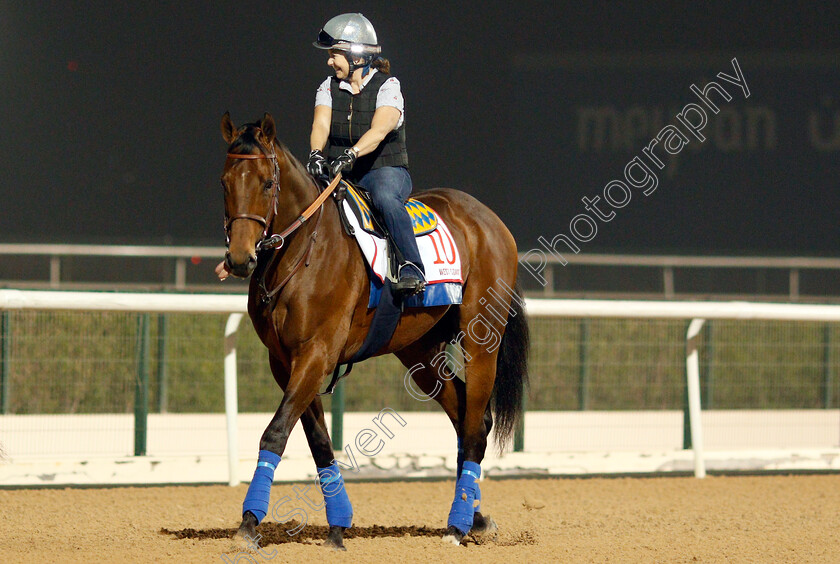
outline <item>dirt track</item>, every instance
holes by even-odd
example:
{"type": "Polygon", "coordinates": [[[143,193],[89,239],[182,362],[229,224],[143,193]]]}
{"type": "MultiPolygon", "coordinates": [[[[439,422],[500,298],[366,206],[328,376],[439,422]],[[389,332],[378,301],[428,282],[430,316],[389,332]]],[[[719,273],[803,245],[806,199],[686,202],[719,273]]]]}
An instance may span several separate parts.
{"type": "MultiPolygon", "coordinates": [[[[715,477],[705,478],[514,480],[482,482],[483,509],[497,521],[501,531],[495,541],[458,547],[443,545],[439,539],[449,509],[454,482],[347,484],[355,512],[353,535],[347,534],[347,553],[337,553],[320,547],[325,523],[323,512],[309,511],[312,526],[282,544],[266,544],[273,539],[284,539],[284,528],[267,518],[259,530],[264,535],[262,555],[252,554],[253,562],[306,562],[326,559],[336,562],[638,562],[840,562],[840,475],[815,476],[715,477]]],[[[0,490],[0,562],[149,562],[166,560],[180,562],[221,562],[223,552],[230,562],[236,557],[226,536],[234,532],[246,487],[204,486],[95,489],[0,490]]],[[[271,501],[295,495],[290,484],[275,484],[271,501]]]]}

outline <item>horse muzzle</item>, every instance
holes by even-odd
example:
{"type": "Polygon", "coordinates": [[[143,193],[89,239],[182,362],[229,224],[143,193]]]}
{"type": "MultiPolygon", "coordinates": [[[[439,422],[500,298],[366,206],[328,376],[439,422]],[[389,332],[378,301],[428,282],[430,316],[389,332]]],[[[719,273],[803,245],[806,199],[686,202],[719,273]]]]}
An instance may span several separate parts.
{"type": "Polygon", "coordinates": [[[241,278],[246,278],[251,275],[257,265],[257,260],[255,255],[249,253],[241,260],[235,260],[230,252],[228,251],[225,256],[225,264],[229,272],[234,276],[241,278]]]}

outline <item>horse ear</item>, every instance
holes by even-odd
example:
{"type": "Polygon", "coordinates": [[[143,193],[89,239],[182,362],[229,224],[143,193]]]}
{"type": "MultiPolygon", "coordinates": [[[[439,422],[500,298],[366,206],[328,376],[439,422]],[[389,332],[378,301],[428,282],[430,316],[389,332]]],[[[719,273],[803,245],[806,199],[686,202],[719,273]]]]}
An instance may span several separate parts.
{"type": "Polygon", "coordinates": [[[236,129],[230,117],[229,112],[225,112],[222,118],[221,123],[221,129],[224,140],[229,144],[233,142],[235,138],[235,131],[236,129]]]}
{"type": "Polygon", "coordinates": [[[261,124],[261,128],[263,132],[266,137],[268,144],[273,143],[276,135],[276,127],[273,118],[270,113],[265,113],[262,120],[261,124]]]}

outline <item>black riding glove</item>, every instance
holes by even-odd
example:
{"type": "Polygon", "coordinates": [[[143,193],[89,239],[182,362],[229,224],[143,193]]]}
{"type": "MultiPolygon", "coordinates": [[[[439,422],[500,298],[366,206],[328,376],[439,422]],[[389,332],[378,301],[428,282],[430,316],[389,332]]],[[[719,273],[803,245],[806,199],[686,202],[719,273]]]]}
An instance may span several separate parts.
{"type": "Polygon", "coordinates": [[[329,172],[329,168],[327,160],[324,154],[319,150],[312,150],[310,153],[306,167],[308,172],[315,178],[324,177],[328,176],[329,172]]]}
{"type": "Polygon", "coordinates": [[[331,167],[331,171],[332,177],[337,176],[342,170],[346,169],[351,170],[357,158],[357,154],[351,148],[347,148],[340,156],[333,160],[331,167]]]}

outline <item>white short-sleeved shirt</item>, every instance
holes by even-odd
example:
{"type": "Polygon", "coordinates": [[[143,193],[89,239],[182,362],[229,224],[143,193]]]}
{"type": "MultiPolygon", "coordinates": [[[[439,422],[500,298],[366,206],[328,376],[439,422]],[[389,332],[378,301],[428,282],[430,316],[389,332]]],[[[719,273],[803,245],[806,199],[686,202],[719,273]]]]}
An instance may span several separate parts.
{"type": "MultiPolygon", "coordinates": [[[[395,129],[400,127],[404,122],[404,100],[401,90],[399,80],[394,77],[390,77],[383,83],[378,92],[376,103],[376,108],[383,106],[389,106],[397,108],[400,112],[400,117],[395,129]]],[[[328,77],[317,89],[315,103],[316,106],[321,105],[332,108],[332,104],[331,85],[332,77],[328,77]]],[[[363,89],[378,70],[373,68],[362,81],[361,89],[363,89]]],[[[338,87],[352,93],[352,87],[348,81],[341,80],[338,87]]]]}

